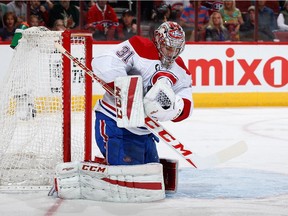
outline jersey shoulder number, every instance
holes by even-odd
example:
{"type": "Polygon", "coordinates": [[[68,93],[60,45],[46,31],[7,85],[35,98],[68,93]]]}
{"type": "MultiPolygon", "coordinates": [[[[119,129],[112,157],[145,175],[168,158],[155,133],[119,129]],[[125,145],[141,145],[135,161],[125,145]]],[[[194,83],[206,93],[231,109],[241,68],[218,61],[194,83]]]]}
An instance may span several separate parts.
{"type": "Polygon", "coordinates": [[[129,46],[125,45],[124,44],[121,48],[120,46],[120,49],[116,50],[116,54],[126,65],[131,57],[132,59],[132,56],[136,53],[132,50],[131,50],[129,46]]]}

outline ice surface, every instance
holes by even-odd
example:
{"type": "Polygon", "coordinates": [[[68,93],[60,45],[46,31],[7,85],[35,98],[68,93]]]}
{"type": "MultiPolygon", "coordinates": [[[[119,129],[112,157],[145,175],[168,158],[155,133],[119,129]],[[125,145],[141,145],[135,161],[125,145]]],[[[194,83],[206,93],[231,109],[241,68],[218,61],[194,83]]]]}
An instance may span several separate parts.
{"type": "Polygon", "coordinates": [[[192,117],[181,123],[167,123],[163,125],[189,149],[204,157],[243,139],[248,145],[248,151],[243,155],[212,169],[200,170],[194,169],[163,143],[158,144],[159,155],[163,158],[169,158],[178,159],[180,164],[178,193],[167,195],[166,199],[158,202],[137,204],[96,202],[88,200],[63,200],[47,196],[47,192],[40,192],[32,194],[0,194],[0,216],[6,216],[27,215],[31,216],[46,215],[44,216],[84,215],[111,216],[109,215],[142,216],[150,215],[169,216],[187,215],[192,216],[265,216],[288,216],[288,132],[288,108],[221,108],[217,109],[195,109],[192,117]]]}

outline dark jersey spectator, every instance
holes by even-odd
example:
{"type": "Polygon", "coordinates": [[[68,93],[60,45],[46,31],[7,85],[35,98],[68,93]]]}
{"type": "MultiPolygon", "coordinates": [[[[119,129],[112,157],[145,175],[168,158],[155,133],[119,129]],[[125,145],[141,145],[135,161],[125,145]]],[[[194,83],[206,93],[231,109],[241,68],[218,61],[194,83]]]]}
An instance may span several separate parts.
{"type": "Polygon", "coordinates": [[[17,24],[15,25],[19,25],[21,22],[26,21],[27,21],[27,6],[25,2],[26,1],[19,1],[15,0],[7,4],[7,11],[12,12],[17,16],[17,24]]]}
{"type": "Polygon", "coordinates": [[[134,19],[134,13],[128,9],[126,10],[124,10],[122,14],[121,22],[117,28],[116,36],[118,40],[126,40],[137,34],[137,25],[134,19]]]}
{"type": "Polygon", "coordinates": [[[0,28],[3,28],[3,17],[6,12],[7,12],[7,8],[6,4],[2,3],[0,3],[0,28]]]}
{"type": "MultiPolygon", "coordinates": [[[[240,35],[241,41],[254,41],[254,37],[255,21],[255,6],[250,6],[248,9],[248,16],[245,22],[240,28],[240,35]]],[[[268,25],[261,25],[263,26],[258,26],[258,40],[267,41],[273,41],[274,38],[274,34],[273,33],[268,25]]]]}
{"type": "Polygon", "coordinates": [[[272,9],[267,6],[266,5],[266,1],[262,0],[259,0],[258,3],[258,28],[261,29],[266,29],[272,32],[272,31],[277,29],[277,25],[275,17],[274,12],[272,9]]]}
{"type": "Polygon", "coordinates": [[[47,25],[51,28],[53,27],[55,20],[60,19],[64,20],[64,22],[65,28],[70,29],[74,29],[78,27],[79,25],[79,11],[77,7],[75,5],[71,4],[70,5],[70,0],[60,0],[58,4],[54,4],[53,8],[50,10],[49,15],[49,25],[47,25]]]}
{"type": "Polygon", "coordinates": [[[223,20],[221,15],[220,13],[215,11],[211,14],[209,22],[209,25],[207,26],[205,35],[206,41],[226,41],[230,40],[230,34],[229,32],[223,24],[223,20]]]}
{"type": "Polygon", "coordinates": [[[170,18],[172,11],[171,5],[164,4],[160,4],[154,11],[153,9],[151,20],[152,18],[152,20],[149,31],[149,36],[151,40],[154,36],[154,31],[164,22],[168,21],[172,21],[170,18]]]}
{"type": "Polygon", "coordinates": [[[46,2],[42,2],[42,4],[48,12],[52,9],[54,5],[54,1],[46,0],[44,1],[46,2]]]}
{"type": "Polygon", "coordinates": [[[15,32],[17,20],[17,16],[12,12],[6,12],[3,17],[3,19],[4,27],[0,29],[0,41],[8,41],[12,40],[13,37],[15,32]]]}
{"type": "MultiPolygon", "coordinates": [[[[44,5],[42,5],[40,0],[31,0],[30,3],[30,15],[33,15],[38,17],[39,26],[47,26],[47,24],[49,21],[49,13],[47,9],[46,9],[44,5]]],[[[36,19],[34,18],[33,18],[34,20],[36,19]]],[[[31,20],[31,17],[30,18],[31,20]]]]}
{"type": "Polygon", "coordinates": [[[119,24],[118,20],[117,15],[112,7],[107,3],[109,1],[103,1],[97,0],[95,5],[92,6],[89,10],[87,14],[87,23],[86,28],[93,32],[93,38],[96,40],[115,40],[114,34],[116,29],[119,24]]]}

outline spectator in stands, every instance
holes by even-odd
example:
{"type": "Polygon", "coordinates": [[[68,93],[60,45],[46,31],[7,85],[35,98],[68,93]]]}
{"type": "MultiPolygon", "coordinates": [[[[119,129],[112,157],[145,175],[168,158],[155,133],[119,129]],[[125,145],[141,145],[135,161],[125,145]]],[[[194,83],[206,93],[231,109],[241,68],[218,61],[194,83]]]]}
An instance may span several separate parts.
{"type": "Polygon", "coordinates": [[[247,18],[246,16],[244,24],[240,26],[240,35],[241,41],[253,41],[254,39],[255,15],[255,6],[250,6],[247,11],[247,18]]]}
{"type": "Polygon", "coordinates": [[[147,22],[151,21],[151,17],[153,12],[153,10],[155,7],[154,3],[157,1],[140,1],[141,9],[140,13],[141,19],[141,23],[147,22]]]}
{"type": "Polygon", "coordinates": [[[209,24],[206,29],[206,31],[205,38],[206,36],[206,41],[226,41],[230,40],[230,34],[229,32],[223,24],[223,20],[221,14],[218,12],[216,11],[212,13],[210,17],[209,24]]]}
{"type": "Polygon", "coordinates": [[[3,28],[4,24],[3,26],[3,17],[6,12],[7,12],[7,8],[6,4],[2,3],[0,3],[0,28],[3,28]]]}
{"type": "Polygon", "coordinates": [[[120,25],[117,28],[117,33],[116,35],[118,40],[126,40],[137,34],[137,25],[134,19],[134,13],[128,9],[126,10],[124,10],[122,14],[122,17],[120,25]]]}
{"type": "Polygon", "coordinates": [[[117,27],[119,24],[118,20],[117,15],[114,10],[108,3],[108,1],[97,0],[95,5],[92,6],[89,10],[87,14],[87,23],[86,28],[93,32],[93,38],[96,40],[115,40],[115,31],[117,27]]]}
{"type": "Polygon", "coordinates": [[[50,10],[49,15],[49,25],[47,25],[51,28],[53,27],[55,20],[60,19],[64,20],[64,22],[65,28],[70,29],[74,29],[78,27],[79,25],[79,18],[80,16],[78,8],[75,5],[71,4],[70,5],[70,0],[59,0],[59,3],[55,3],[52,9],[50,10]]]}
{"type": "Polygon", "coordinates": [[[55,1],[45,0],[45,3],[42,3],[42,4],[48,12],[53,8],[54,4],[53,2],[55,1]]]}
{"type": "Polygon", "coordinates": [[[177,1],[171,0],[167,0],[163,2],[166,2],[164,3],[171,6],[171,20],[178,22],[179,22],[180,18],[184,8],[185,7],[189,6],[189,1],[181,0],[175,0],[177,1]]]}
{"type": "MultiPolygon", "coordinates": [[[[192,1],[191,0],[189,6],[185,7],[184,8],[181,15],[179,23],[183,28],[186,34],[186,39],[192,41],[194,40],[194,36],[195,16],[195,7],[194,9],[195,0],[192,1]]],[[[201,1],[198,1],[198,21],[197,38],[200,40],[204,39],[205,31],[206,28],[209,21],[209,13],[207,8],[201,5],[201,1]]]]}
{"type": "MultiPolygon", "coordinates": [[[[255,17],[255,5],[254,7],[253,5],[248,8],[248,17],[246,22],[240,27],[241,41],[254,41],[254,35],[255,17]]],[[[269,26],[258,26],[258,40],[263,41],[273,41],[274,37],[274,35],[272,31],[270,30],[269,26]]]]}
{"type": "Polygon", "coordinates": [[[286,0],[284,4],[283,9],[279,14],[277,18],[277,23],[279,30],[284,31],[288,31],[288,1],[286,0]]]}
{"type": "Polygon", "coordinates": [[[15,0],[7,4],[7,11],[12,12],[17,16],[17,24],[15,25],[19,25],[21,22],[26,21],[27,21],[27,6],[25,2],[26,1],[19,1],[15,0]]]}
{"type": "MultiPolygon", "coordinates": [[[[47,24],[49,21],[49,13],[46,9],[44,5],[42,5],[40,0],[31,0],[30,3],[30,15],[34,15],[38,17],[39,25],[42,26],[47,26],[47,24]]],[[[35,18],[34,19],[35,21],[35,18]]]]}
{"type": "Polygon", "coordinates": [[[274,12],[272,9],[265,5],[266,3],[266,1],[264,0],[259,0],[258,3],[258,28],[261,29],[265,29],[272,32],[272,31],[277,29],[277,25],[275,17],[274,12]]]}
{"type": "MultiPolygon", "coordinates": [[[[159,24],[162,24],[163,22],[170,21],[170,18],[172,11],[171,5],[163,4],[162,4],[156,8],[156,9],[152,11],[151,19],[154,21],[159,22],[159,24]]],[[[160,25],[156,26],[159,27],[159,26],[160,25]]]]}
{"type": "Polygon", "coordinates": [[[38,16],[32,14],[31,16],[30,14],[29,22],[28,23],[30,27],[34,27],[32,26],[36,27],[34,26],[39,26],[40,20],[39,22],[38,16]]]}
{"type": "Polygon", "coordinates": [[[172,21],[170,18],[172,10],[171,6],[166,4],[162,4],[159,6],[154,10],[153,9],[151,20],[152,18],[152,23],[151,23],[149,31],[149,35],[150,39],[152,39],[154,35],[154,31],[164,22],[168,21],[172,21]]]}
{"type": "Polygon", "coordinates": [[[56,19],[58,20],[55,20],[52,30],[55,31],[64,31],[66,29],[64,24],[64,20],[60,19],[56,19]]]}
{"type": "Polygon", "coordinates": [[[95,1],[89,0],[91,1],[82,1],[79,6],[79,9],[81,5],[81,16],[82,16],[80,21],[82,22],[81,25],[82,28],[86,28],[84,27],[87,26],[87,14],[89,10],[92,6],[96,4],[95,1]]]}
{"type": "Polygon", "coordinates": [[[16,27],[17,20],[17,16],[12,12],[6,12],[3,17],[3,19],[4,27],[0,29],[0,41],[11,41],[14,35],[16,27]]]}
{"type": "Polygon", "coordinates": [[[240,29],[240,25],[242,25],[244,23],[241,12],[236,6],[235,0],[224,0],[223,4],[223,8],[222,8],[218,11],[220,12],[224,22],[224,26],[227,28],[230,33],[230,37],[232,41],[239,41],[240,39],[240,35],[239,31],[240,29]]]}

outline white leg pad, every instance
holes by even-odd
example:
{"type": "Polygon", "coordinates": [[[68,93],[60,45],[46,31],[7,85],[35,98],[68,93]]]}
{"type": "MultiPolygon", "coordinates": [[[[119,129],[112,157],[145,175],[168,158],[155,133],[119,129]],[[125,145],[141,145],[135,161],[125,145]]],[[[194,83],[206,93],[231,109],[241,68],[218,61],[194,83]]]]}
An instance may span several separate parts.
{"type": "Polygon", "coordinates": [[[104,165],[96,163],[82,162],[72,162],[68,163],[63,163],[56,166],[56,189],[60,198],[67,199],[85,199],[101,201],[122,202],[149,202],[164,199],[165,197],[165,189],[163,177],[163,168],[161,164],[157,163],[143,164],[145,165],[114,166],[104,165]]]}

